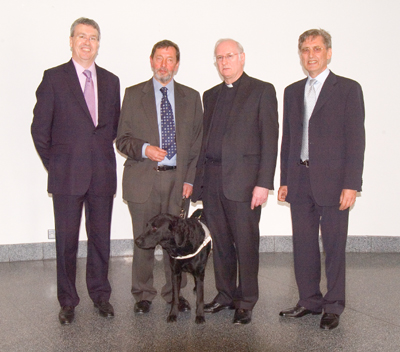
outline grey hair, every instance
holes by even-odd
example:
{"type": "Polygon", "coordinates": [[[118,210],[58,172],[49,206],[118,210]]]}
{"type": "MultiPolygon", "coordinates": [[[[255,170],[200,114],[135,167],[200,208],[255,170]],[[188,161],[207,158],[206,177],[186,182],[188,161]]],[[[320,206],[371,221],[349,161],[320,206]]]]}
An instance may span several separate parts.
{"type": "Polygon", "coordinates": [[[239,57],[240,55],[240,54],[244,53],[244,50],[242,45],[238,42],[232,39],[228,38],[222,38],[224,39],[220,39],[216,42],[214,50],[214,57],[216,54],[216,50],[219,45],[224,42],[231,41],[235,43],[237,47],[239,52],[239,57]]]}
{"type": "Polygon", "coordinates": [[[301,50],[301,47],[304,42],[305,41],[310,37],[313,39],[318,36],[321,36],[324,44],[327,50],[332,48],[332,44],[331,35],[326,31],[322,29],[311,29],[304,32],[304,33],[299,36],[298,43],[298,49],[301,50]]]}
{"type": "Polygon", "coordinates": [[[96,21],[93,20],[88,18],[82,17],[74,21],[70,29],[70,37],[72,37],[74,36],[74,32],[77,25],[82,24],[91,26],[97,30],[98,32],[98,39],[100,42],[100,28],[96,21]]]}

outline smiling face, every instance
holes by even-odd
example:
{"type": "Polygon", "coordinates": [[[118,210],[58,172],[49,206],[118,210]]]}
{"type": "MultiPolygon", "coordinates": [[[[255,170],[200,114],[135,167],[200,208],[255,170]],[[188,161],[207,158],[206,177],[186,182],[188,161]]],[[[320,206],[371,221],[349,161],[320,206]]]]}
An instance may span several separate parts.
{"type": "Polygon", "coordinates": [[[73,37],[70,37],[70,45],[72,52],[72,58],[78,63],[85,68],[89,68],[94,61],[98,53],[99,45],[99,34],[97,30],[93,27],[89,25],[82,24],[78,24],[75,28],[73,37]]]}
{"type": "Polygon", "coordinates": [[[171,46],[169,47],[161,48],[157,48],[153,56],[154,57],[150,57],[150,61],[154,76],[163,86],[167,85],[173,78],[177,71],[179,66],[179,62],[177,60],[176,49],[171,46]]]}
{"type": "Polygon", "coordinates": [[[300,52],[302,65],[309,73],[310,77],[315,78],[327,68],[328,61],[329,61],[332,55],[332,48],[326,49],[322,36],[318,36],[314,37],[309,37],[305,40],[301,46],[300,52]]]}
{"type": "Polygon", "coordinates": [[[235,82],[242,74],[244,69],[245,57],[244,53],[239,54],[239,49],[237,45],[234,41],[229,40],[223,42],[218,45],[215,51],[215,56],[217,65],[219,72],[224,79],[225,83],[230,84],[235,82]]]}

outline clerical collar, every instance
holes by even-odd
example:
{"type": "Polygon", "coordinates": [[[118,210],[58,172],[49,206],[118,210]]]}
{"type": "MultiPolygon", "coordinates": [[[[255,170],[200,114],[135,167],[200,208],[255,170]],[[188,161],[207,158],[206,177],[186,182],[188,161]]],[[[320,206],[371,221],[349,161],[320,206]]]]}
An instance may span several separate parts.
{"type": "Polygon", "coordinates": [[[243,73],[236,81],[230,84],[226,84],[225,82],[226,87],[231,88],[236,87],[239,83],[242,77],[243,77],[243,73]]]}

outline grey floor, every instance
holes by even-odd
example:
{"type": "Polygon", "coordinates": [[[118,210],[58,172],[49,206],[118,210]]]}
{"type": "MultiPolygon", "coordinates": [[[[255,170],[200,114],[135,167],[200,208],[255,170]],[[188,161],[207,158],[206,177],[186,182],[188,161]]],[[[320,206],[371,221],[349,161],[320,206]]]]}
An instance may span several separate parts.
{"type": "MultiPolygon", "coordinates": [[[[111,300],[116,312],[115,319],[107,320],[98,316],[87,294],[85,283],[85,259],[79,259],[77,283],[82,302],[76,309],[76,318],[71,326],[60,326],[57,316],[59,308],[56,298],[55,260],[0,263],[0,351],[187,351],[400,351],[400,254],[347,253],[347,307],[341,318],[339,327],[332,331],[324,331],[319,328],[320,316],[307,316],[295,321],[278,317],[280,309],[289,307],[296,303],[297,293],[292,266],[292,253],[262,253],[259,274],[260,298],[254,310],[251,324],[243,326],[232,325],[233,311],[225,311],[206,316],[206,325],[195,325],[193,312],[181,313],[176,324],[167,323],[168,305],[158,296],[154,299],[149,315],[136,316],[133,311],[134,301],[130,293],[130,275],[131,257],[115,257],[111,259],[110,278],[113,289],[111,300]]],[[[205,301],[211,300],[215,295],[211,259],[207,266],[205,301]]],[[[162,265],[158,257],[155,269],[156,288],[160,289],[164,281],[162,265]]],[[[196,297],[191,293],[192,285],[190,279],[190,285],[182,291],[194,307],[196,297]]]]}

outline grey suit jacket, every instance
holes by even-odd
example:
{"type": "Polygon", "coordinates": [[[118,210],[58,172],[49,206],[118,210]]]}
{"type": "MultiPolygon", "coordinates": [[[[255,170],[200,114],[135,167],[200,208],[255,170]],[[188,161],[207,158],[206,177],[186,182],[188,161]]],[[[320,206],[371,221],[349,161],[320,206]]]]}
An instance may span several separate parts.
{"type": "MultiPolygon", "coordinates": [[[[145,142],[155,146],[160,146],[153,82],[151,78],[150,80],[128,88],[126,90],[121,111],[121,115],[118,129],[116,145],[119,151],[128,157],[124,165],[123,186],[123,196],[124,200],[143,204],[149,198],[156,174],[157,162],[142,157],[142,147],[145,142]]],[[[182,197],[182,187],[185,182],[193,184],[195,175],[195,170],[201,145],[202,133],[202,110],[200,96],[198,92],[174,81],[175,99],[175,110],[177,157],[177,187],[174,193],[178,203],[182,197]]]]}

